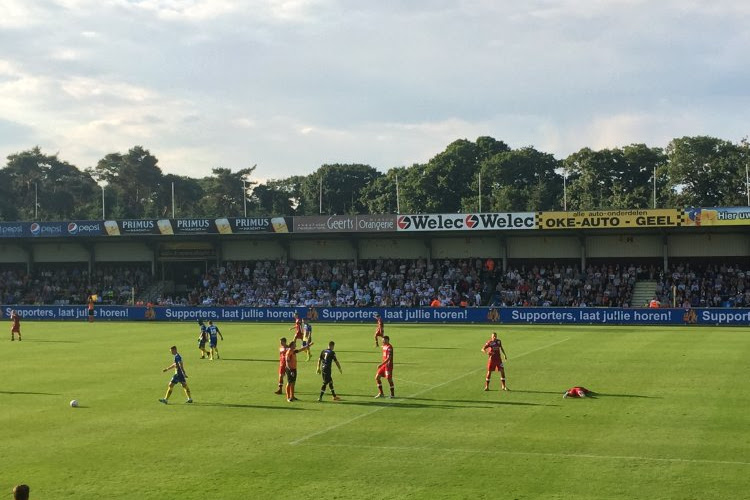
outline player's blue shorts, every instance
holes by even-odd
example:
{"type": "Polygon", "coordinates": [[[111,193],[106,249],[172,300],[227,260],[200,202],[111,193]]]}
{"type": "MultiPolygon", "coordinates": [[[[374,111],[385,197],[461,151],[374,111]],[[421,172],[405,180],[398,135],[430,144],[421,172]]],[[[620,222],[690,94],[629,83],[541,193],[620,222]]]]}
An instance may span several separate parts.
{"type": "Polygon", "coordinates": [[[199,339],[198,341],[198,345],[201,349],[205,347],[206,341],[203,339],[199,339]]]}
{"type": "Polygon", "coordinates": [[[173,384],[177,384],[177,383],[181,384],[185,384],[186,382],[184,375],[181,373],[175,373],[172,378],[170,383],[173,384]]]}
{"type": "Polygon", "coordinates": [[[217,347],[218,339],[216,338],[211,338],[209,344],[211,348],[213,348],[217,347]]]}

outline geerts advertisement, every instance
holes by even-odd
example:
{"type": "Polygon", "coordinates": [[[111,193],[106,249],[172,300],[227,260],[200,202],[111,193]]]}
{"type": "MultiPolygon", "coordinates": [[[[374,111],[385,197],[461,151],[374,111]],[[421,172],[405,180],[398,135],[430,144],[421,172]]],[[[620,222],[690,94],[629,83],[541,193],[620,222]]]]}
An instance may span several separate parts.
{"type": "Polygon", "coordinates": [[[715,207],[711,208],[689,208],[682,211],[682,225],[690,227],[715,226],[750,225],[750,207],[715,207]]]}
{"type": "Polygon", "coordinates": [[[368,215],[350,216],[301,216],[293,218],[293,233],[302,233],[353,232],[392,232],[396,231],[396,215],[390,215],[372,216],[368,215]]]}
{"type": "Polygon", "coordinates": [[[445,214],[401,215],[397,216],[397,230],[406,232],[423,231],[452,231],[459,230],[463,231],[500,230],[529,230],[536,229],[535,212],[519,212],[517,213],[489,213],[467,214],[445,214]]]}
{"type": "Polygon", "coordinates": [[[556,212],[538,212],[536,222],[539,229],[574,229],[641,228],[677,227],[681,225],[680,211],[676,209],[655,209],[653,210],[624,210],[602,211],[556,212]]]}
{"type": "MultiPolygon", "coordinates": [[[[496,324],[553,324],[608,325],[689,325],[750,326],[750,309],[703,309],[593,308],[414,308],[342,308],[202,307],[152,307],[96,306],[94,318],[102,320],[137,321],[196,321],[202,319],[231,322],[293,322],[295,311],[314,322],[374,322],[375,313],[379,313],[386,322],[401,323],[473,323],[496,324]]],[[[11,310],[16,309],[24,320],[69,320],[86,321],[88,316],[86,306],[18,306],[4,305],[2,309],[2,318],[9,318],[11,310]]]]}

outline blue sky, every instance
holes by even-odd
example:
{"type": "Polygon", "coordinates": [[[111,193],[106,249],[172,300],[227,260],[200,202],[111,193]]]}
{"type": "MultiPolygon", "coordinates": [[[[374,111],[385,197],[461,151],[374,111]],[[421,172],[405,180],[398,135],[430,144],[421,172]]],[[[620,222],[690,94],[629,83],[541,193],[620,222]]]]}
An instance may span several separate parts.
{"type": "Polygon", "coordinates": [[[326,0],[0,0],[0,156],[37,146],[83,169],[94,165],[104,155],[142,145],[159,158],[163,172],[203,178],[216,166],[236,170],[257,164],[257,180],[309,174],[324,163],[366,163],[380,170],[426,161],[455,139],[490,135],[515,147],[532,146],[561,158],[583,147],[598,149],[639,143],[663,147],[675,136],[709,135],[736,142],[750,134],[750,3],[738,1],[641,0],[407,1],[350,2],[326,0]]]}

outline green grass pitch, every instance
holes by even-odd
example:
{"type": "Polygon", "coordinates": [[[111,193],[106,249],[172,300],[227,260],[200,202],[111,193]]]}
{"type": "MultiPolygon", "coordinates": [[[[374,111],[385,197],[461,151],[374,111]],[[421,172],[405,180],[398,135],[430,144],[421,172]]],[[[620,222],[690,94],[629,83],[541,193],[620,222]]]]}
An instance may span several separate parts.
{"type": "Polygon", "coordinates": [[[644,498],[705,499],[750,498],[750,420],[748,371],[750,328],[694,328],[496,326],[509,357],[506,368],[510,392],[500,392],[498,374],[494,374],[490,392],[482,391],[486,356],[479,351],[494,327],[485,325],[385,325],[394,346],[396,399],[376,400],[373,376],[381,355],[372,342],[373,325],[315,325],[314,359],[307,363],[301,354],[297,394],[301,401],[290,404],[276,394],[278,337],[291,334],[286,324],[222,323],[221,361],[200,360],[196,341],[198,330],[194,323],[23,322],[24,342],[10,342],[6,333],[0,369],[0,428],[3,432],[0,473],[0,499],[21,481],[31,485],[33,499],[159,499],[406,498],[621,499],[644,498]],[[317,403],[321,380],[315,373],[315,359],[330,338],[335,340],[343,375],[334,370],[335,386],[343,401],[317,403]],[[168,347],[175,343],[181,351],[195,403],[188,406],[178,385],[167,407],[159,403],[171,375],[160,371],[172,362],[168,347]],[[565,388],[581,384],[600,393],[600,398],[587,400],[561,399],[565,388]],[[71,399],[79,400],[81,408],[68,407],[71,399]]]}

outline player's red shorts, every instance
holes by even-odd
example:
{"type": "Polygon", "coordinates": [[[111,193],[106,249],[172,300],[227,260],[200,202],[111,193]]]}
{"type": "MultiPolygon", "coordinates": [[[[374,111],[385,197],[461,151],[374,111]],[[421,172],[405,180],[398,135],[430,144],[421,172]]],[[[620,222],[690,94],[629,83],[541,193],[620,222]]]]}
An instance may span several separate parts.
{"type": "Polygon", "coordinates": [[[301,330],[297,330],[296,332],[295,330],[295,335],[294,340],[301,339],[303,339],[303,334],[301,330]]]}
{"type": "Polygon", "coordinates": [[[19,333],[20,335],[20,326],[12,326],[11,333],[19,333]]]}
{"type": "Polygon", "coordinates": [[[488,361],[487,366],[488,371],[499,371],[504,368],[502,361],[490,358],[488,361]]]}
{"type": "Polygon", "coordinates": [[[377,337],[383,337],[383,331],[381,329],[377,329],[374,336],[377,337]]]}
{"type": "Polygon", "coordinates": [[[393,370],[392,366],[390,366],[384,365],[379,368],[376,374],[376,376],[381,377],[385,377],[387,378],[392,375],[393,370]]]}
{"type": "Polygon", "coordinates": [[[286,366],[285,364],[280,364],[279,367],[279,375],[283,375],[285,374],[286,366]]]}

